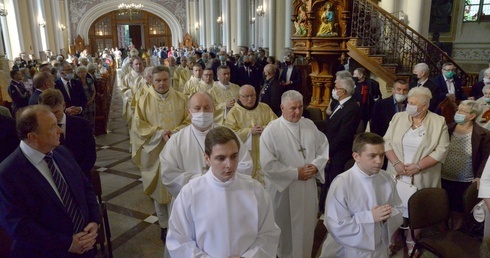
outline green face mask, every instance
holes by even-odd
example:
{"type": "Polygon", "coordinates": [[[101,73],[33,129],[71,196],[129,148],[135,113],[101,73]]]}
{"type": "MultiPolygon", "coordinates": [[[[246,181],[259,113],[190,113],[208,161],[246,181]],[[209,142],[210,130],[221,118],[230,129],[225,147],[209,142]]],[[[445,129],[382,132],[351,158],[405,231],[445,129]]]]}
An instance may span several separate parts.
{"type": "Polygon", "coordinates": [[[445,73],[445,77],[448,79],[452,79],[454,77],[455,73],[452,71],[448,71],[445,73]]]}

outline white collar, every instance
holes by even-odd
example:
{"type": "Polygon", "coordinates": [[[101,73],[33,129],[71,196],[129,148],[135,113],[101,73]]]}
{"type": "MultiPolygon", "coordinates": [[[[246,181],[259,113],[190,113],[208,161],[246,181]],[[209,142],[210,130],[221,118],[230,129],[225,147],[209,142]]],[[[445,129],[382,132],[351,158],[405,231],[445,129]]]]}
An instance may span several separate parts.
{"type": "Polygon", "coordinates": [[[344,103],[348,101],[348,100],[352,98],[352,96],[349,96],[344,99],[340,101],[339,102],[339,103],[342,107],[344,103]]]}
{"type": "Polygon", "coordinates": [[[44,158],[45,156],[45,154],[35,149],[30,146],[23,140],[22,139],[19,146],[21,150],[25,155],[30,162],[35,165],[39,164],[44,158]]]}

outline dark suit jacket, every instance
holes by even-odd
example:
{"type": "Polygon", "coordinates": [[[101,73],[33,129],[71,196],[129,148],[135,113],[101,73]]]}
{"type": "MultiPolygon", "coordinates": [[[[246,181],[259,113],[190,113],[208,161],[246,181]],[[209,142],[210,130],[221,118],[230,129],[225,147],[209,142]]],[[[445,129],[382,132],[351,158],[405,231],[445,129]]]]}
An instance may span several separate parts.
{"type": "Polygon", "coordinates": [[[83,118],[75,116],[66,115],[66,132],[65,139],[63,145],[69,149],[82,170],[89,179],[90,177],[90,171],[93,167],[96,161],[96,150],[95,141],[89,121],[83,118]]]}
{"type": "Polygon", "coordinates": [[[471,92],[471,96],[475,98],[475,100],[479,99],[479,98],[483,97],[483,91],[482,93],[483,88],[485,85],[483,81],[479,81],[474,85],[472,87],[471,92]]]}
{"type": "MultiPolygon", "coordinates": [[[[82,255],[69,254],[68,250],[72,244],[73,224],[62,203],[49,183],[43,176],[29,161],[19,147],[0,165],[0,223],[14,241],[11,251],[11,257],[94,257],[93,252],[82,255]]],[[[83,174],[79,166],[65,147],[61,146],[53,150],[54,159],[70,189],[74,199],[77,203],[86,222],[93,222],[100,223],[99,207],[91,183],[83,174]]]]}
{"type": "Polygon", "coordinates": [[[39,94],[40,96],[42,93],[42,91],[38,89],[35,89],[31,96],[30,97],[28,104],[29,105],[37,105],[38,103],[39,94]]]}
{"type": "MultiPolygon", "coordinates": [[[[226,61],[225,64],[227,66],[230,68],[230,82],[237,84],[238,84],[237,81],[236,66],[231,62],[230,61],[226,61]]],[[[212,66],[214,81],[218,81],[217,74],[217,68],[222,65],[220,61],[219,60],[215,62],[213,62],[212,66]]]]}
{"type": "Polygon", "coordinates": [[[267,104],[278,117],[281,116],[281,111],[280,107],[281,101],[281,97],[284,91],[283,92],[283,87],[281,87],[278,83],[277,78],[276,80],[274,77],[265,82],[261,89],[260,94],[260,101],[267,104]]]}
{"type": "MultiPolygon", "coordinates": [[[[397,111],[397,105],[395,105],[393,96],[383,99],[378,100],[374,105],[370,122],[370,131],[377,134],[382,137],[383,137],[387,130],[390,122],[392,118],[397,111]]],[[[406,108],[406,100],[404,105],[406,108]]]]}
{"type": "MultiPolygon", "coordinates": [[[[302,79],[301,72],[299,68],[293,65],[293,69],[291,74],[290,81],[292,81],[292,85],[288,85],[287,87],[284,87],[284,91],[293,90],[300,91],[301,89],[301,83],[302,79]]],[[[287,73],[288,67],[285,67],[282,71],[280,75],[279,82],[286,82],[287,77],[287,73]]]]}
{"type": "Polygon", "coordinates": [[[1,146],[0,151],[0,163],[6,158],[18,147],[19,143],[19,139],[17,135],[16,129],[16,125],[15,120],[9,117],[4,116],[0,115],[0,142],[1,146]]]}
{"type": "MultiPolygon", "coordinates": [[[[441,91],[440,87],[431,80],[427,80],[422,86],[427,88],[431,91],[432,97],[431,102],[430,100],[429,110],[435,113],[438,106],[442,100],[439,100],[440,93],[441,91]]],[[[411,89],[415,87],[417,87],[418,82],[417,81],[413,81],[409,84],[409,88],[411,89]]],[[[444,81],[444,86],[446,89],[446,94],[447,92],[447,86],[444,81]]],[[[445,94],[444,93],[444,97],[443,100],[445,98],[445,94]]]]}
{"type": "Polygon", "coordinates": [[[260,73],[254,66],[250,67],[250,76],[247,71],[244,66],[236,69],[237,73],[237,80],[236,84],[240,86],[247,84],[254,86],[256,92],[260,92],[260,81],[262,77],[262,73],[260,73]]]}
{"type": "Polygon", "coordinates": [[[365,81],[364,81],[360,83],[356,83],[355,94],[354,92],[354,97],[358,103],[361,103],[360,105],[361,117],[365,122],[369,121],[375,101],[375,99],[379,99],[382,95],[380,91],[379,83],[377,81],[366,78],[365,81]],[[367,103],[362,105],[362,85],[366,85],[367,84],[368,88],[368,92],[367,103]]]}
{"type": "MultiPolygon", "coordinates": [[[[490,153],[490,132],[484,128],[480,126],[475,122],[473,125],[471,140],[472,150],[472,162],[474,177],[476,178],[480,178],[490,153]]],[[[453,122],[448,125],[448,132],[451,137],[457,124],[453,122]]]]}
{"type": "MultiPolygon", "coordinates": [[[[334,166],[343,168],[344,164],[350,159],[352,158],[352,147],[355,134],[360,122],[360,112],[359,107],[354,98],[353,97],[344,103],[343,107],[336,112],[327,119],[326,126],[324,132],[329,142],[329,147],[330,163],[334,166]]],[[[332,98],[331,107],[332,111],[334,111],[339,102],[332,98]]]]}
{"type": "MultiPolygon", "coordinates": [[[[443,101],[446,97],[446,95],[448,92],[447,85],[443,75],[441,74],[434,78],[433,78],[432,82],[440,89],[438,99],[439,103],[443,101]]],[[[453,80],[455,91],[455,95],[457,100],[466,100],[467,98],[464,93],[462,89],[462,82],[460,78],[454,77],[453,80]]]]}
{"type": "Polygon", "coordinates": [[[70,96],[67,93],[61,79],[59,79],[55,81],[55,88],[60,90],[63,94],[66,105],[67,108],[73,106],[81,107],[85,110],[87,101],[83,88],[82,83],[78,80],[71,80],[70,83],[71,83],[70,96]]]}

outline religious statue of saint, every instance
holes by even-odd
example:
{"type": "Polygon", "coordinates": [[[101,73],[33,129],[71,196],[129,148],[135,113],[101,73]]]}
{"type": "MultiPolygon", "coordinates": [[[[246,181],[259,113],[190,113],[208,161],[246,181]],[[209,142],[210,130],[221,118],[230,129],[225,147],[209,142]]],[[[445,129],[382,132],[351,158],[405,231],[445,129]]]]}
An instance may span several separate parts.
{"type": "Polygon", "coordinates": [[[294,35],[295,36],[306,36],[307,34],[307,22],[306,5],[304,4],[300,7],[298,15],[296,19],[297,19],[294,23],[296,31],[294,35]]]}
{"type": "Polygon", "coordinates": [[[338,33],[334,31],[335,27],[334,21],[335,15],[334,11],[330,9],[332,9],[332,5],[331,3],[327,1],[324,6],[323,8],[323,12],[321,16],[321,21],[322,23],[320,27],[316,36],[336,36],[339,34],[338,33]]]}

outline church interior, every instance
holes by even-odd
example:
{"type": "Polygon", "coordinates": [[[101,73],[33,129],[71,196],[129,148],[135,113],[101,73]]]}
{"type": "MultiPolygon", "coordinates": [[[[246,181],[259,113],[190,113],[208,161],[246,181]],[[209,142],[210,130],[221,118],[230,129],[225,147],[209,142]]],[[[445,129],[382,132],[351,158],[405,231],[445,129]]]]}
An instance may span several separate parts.
{"type": "MultiPolygon", "coordinates": [[[[161,231],[153,202],[143,191],[141,173],[132,160],[130,133],[126,121],[123,117],[124,109],[122,80],[124,75],[120,62],[130,55],[131,49],[136,49],[147,67],[160,64],[160,49],[174,50],[176,59],[196,53],[209,53],[210,59],[216,59],[221,50],[229,56],[241,58],[246,47],[258,59],[260,51],[277,60],[279,67],[288,67],[283,63],[292,56],[301,73],[301,81],[297,89],[302,95],[310,117],[320,129],[324,126],[335,86],[336,72],[344,70],[352,72],[360,67],[368,71],[369,78],[377,82],[383,98],[389,97],[397,80],[414,81],[413,70],[418,63],[426,63],[429,68],[429,79],[439,75],[445,63],[454,63],[456,76],[462,80],[462,89],[469,97],[473,86],[482,80],[478,78],[480,72],[490,67],[490,0],[252,0],[0,0],[0,106],[13,110],[13,100],[8,91],[12,69],[25,67],[37,69],[44,64],[54,65],[60,55],[71,63],[84,57],[97,65],[94,129],[97,159],[92,172],[100,178],[100,200],[104,205],[106,225],[98,257],[161,257],[166,251],[161,239],[161,231]],[[115,50],[119,51],[119,62],[114,56],[115,50]]],[[[311,257],[319,257],[326,230],[322,220],[318,220],[311,257]]],[[[441,114],[451,123],[457,110],[452,106],[442,106],[441,114]]],[[[0,257],[7,257],[9,242],[0,241],[0,257]]],[[[390,257],[409,257],[407,250],[403,249],[390,257]]],[[[486,112],[486,122],[490,121],[490,112],[486,112]]],[[[422,257],[434,257],[424,251],[422,257]]],[[[264,76],[260,70],[258,76],[264,76]]]]}

